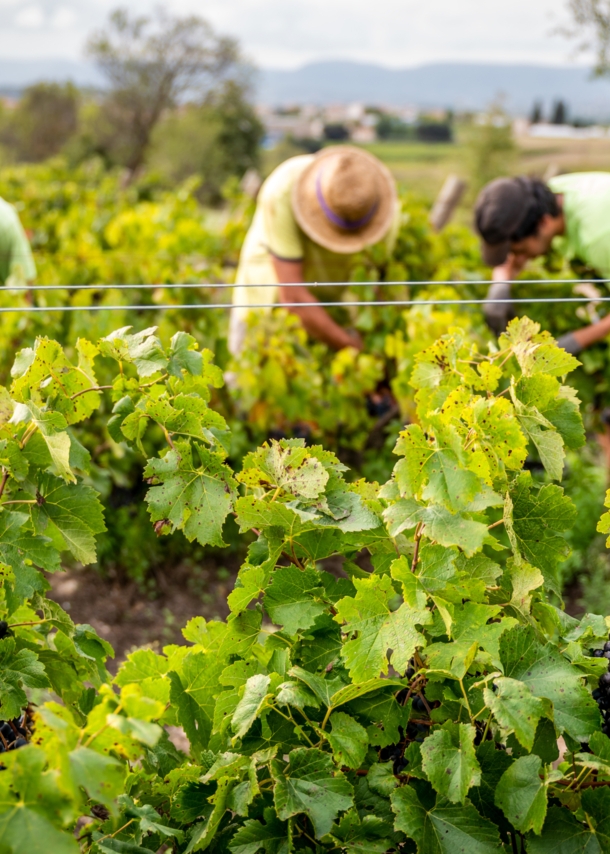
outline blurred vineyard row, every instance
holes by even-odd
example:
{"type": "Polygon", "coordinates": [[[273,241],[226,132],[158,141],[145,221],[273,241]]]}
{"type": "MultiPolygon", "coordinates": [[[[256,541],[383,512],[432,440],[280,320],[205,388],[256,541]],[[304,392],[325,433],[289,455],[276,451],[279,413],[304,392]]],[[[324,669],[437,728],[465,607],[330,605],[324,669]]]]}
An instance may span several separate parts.
{"type": "MultiPolygon", "coordinates": [[[[406,381],[415,355],[454,326],[463,329],[483,344],[492,340],[479,306],[419,305],[403,310],[388,305],[331,309],[340,323],[358,330],[366,345],[362,353],[346,350],[334,354],[324,344],[308,342],[298,319],[281,309],[253,317],[242,356],[231,359],[227,349],[228,310],[206,310],[198,307],[211,303],[229,303],[240,248],[253,212],[253,203],[233,181],[226,185],[222,210],[204,208],[197,200],[197,181],[193,178],[170,192],[145,179],[127,184],[122,170],[109,171],[96,159],[74,168],[58,158],[42,164],[13,166],[0,171],[0,196],[15,204],[30,238],[38,270],[37,285],[134,285],[134,289],[0,291],[0,307],[81,307],[83,311],[15,312],[0,314],[0,372],[5,383],[16,348],[31,345],[39,334],[56,338],[70,350],[81,336],[96,339],[123,325],[139,330],[156,325],[165,340],[179,329],[193,334],[201,348],[212,350],[228,381],[213,403],[229,422],[233,435],[230,455],[236,467],[245,454],[271,436],[302,436],[338,453],[358,476],[383,482],[392,466],[392,451],[399,428],[414,412],[414,393],[406,381]],[[366,401],[380,387],[392,389],[399,410],[381,416],[366,401]],[[118,311],[86,311],[90,305],[122,306],[118,311]],[[195,288],[166,288],[171,284],[196,284],[195,288]],[[158,305],[194,307],[157,309],[158,305]]],[[[467,227],[451,225],[437,235],[428,224],[428,208],[414,197],[402,197],[402,226],[392,256],[378,247],[359,256],[350,276],[360,286],[344,290],[345,302],[381,299],[440,299],[481,298],[487,288],[473,283],[490,275],[483,268],[475,235],[467,227]],[[430,281],[459,281],[459,286],[383,285],[393,281],[430,281]]],[[[175,554],[173,540],[157,541],[150,532],[141,498],[143,487],[140,459],[112,440],[101,420],[90,425],[87,443],[93,459],[92,479],[105,498],[109,534],[99,565],[144,580],[151,566],[199,557],[196,545],[185,557],[183,541],[175,554]],[[130,539],[141,534],[139,553],[127,555],[130,539]]],[[[586,352],[573,381],[583,399],[590,433],[596,432],[610,377],[604,345],[586,352]]],[[[527,306],[527,313],[555,335],[588,322],[596,308],[592,302],[586,306],[527,306]]],[[[574,490],[580,487],[584,470],[600,481],[600,491],[582,495],[583,518],[599,518],[604,479],[589,450],[572,459],[574,490]]],[[[559,256],[528,270],[528,278],[576,277],[559,256]]],[[[577,571],[594,537],[594,526],[575,526],[582,540],[572,564],[577,571]]],[[[570,295],[572,285],[539,285],[535,294],[570,295]]],[[[516,297],[532,295],[533,285],[519,286],[516,297]]],[[[148,442],[163,441],[152,434],[148,442]]]]}

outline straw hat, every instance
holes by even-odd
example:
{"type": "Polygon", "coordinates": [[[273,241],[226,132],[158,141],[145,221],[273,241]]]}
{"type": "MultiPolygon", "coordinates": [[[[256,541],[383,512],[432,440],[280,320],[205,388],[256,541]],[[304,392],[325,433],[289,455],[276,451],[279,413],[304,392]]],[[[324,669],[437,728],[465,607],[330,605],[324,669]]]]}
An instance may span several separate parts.
{"type": "Polygon", "coordinates": [[[343,254],[355,253],[378,242],[387,235],[393,223],[397,202],[397,194],[394,181],[389,171],[376,157],[361,149],[350,146],[333,146],[320,151],[295,182],[292,195],[292,206],[298,225],[312,241],[336,253],[343,254]]]}

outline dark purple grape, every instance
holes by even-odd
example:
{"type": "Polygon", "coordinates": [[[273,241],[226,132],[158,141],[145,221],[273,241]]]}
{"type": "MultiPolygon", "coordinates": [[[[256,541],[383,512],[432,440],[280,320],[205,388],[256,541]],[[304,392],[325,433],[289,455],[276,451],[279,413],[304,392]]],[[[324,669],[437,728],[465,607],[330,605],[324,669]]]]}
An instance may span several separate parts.
{"type": "Polygon", "coordinates": [[[422,699],[417,695],[413,700],[413,710],[422,713],[426,711],[425,705],[422,699]]]}
{"type": "Polygon", "coordinates": [[[591,655],[594,657],[599,658],[604,657],[604,649],[596,649],[591,651],[591,655]]]}
{"type": "Polygon", "coordinates": [[[610,672],[606,672],[600,677],[599,682],[599,687],[607,694],[610,689],[610,672]]]}
{"type": "Polygon", "coordinates": [[[602,693],[600,689],[598,688],[592,691],[592,695],[593,699],[597,701],[602,697],[602,693]]]}
{"type": "Polygon", "coordinates": [[[604,645],[603,649],[606,651],[610,650],[610,640],[608,640],[604,645]]]}
{"type": "Polygon", "coordinates": [[[9,750],[17,749],[21,747],[26,746],[28,742],[27,743],[26,739],[20,737],[16,739],[12,745],[10,745],[9,750]]]}

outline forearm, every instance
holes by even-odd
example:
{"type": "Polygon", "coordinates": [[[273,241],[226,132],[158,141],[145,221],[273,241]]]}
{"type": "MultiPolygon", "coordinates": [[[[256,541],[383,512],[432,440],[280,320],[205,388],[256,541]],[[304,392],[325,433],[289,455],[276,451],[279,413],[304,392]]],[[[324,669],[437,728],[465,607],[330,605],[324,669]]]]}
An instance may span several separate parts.
{"type": "Polygon", "coordinates": [[[578,352],[600,341],[610,334],[610,314],[599,322],[575,331],[568,336],[564,336],[565,341],[568,346],[566,348],[573,352],[578,352]],[[572,346],[572,341],[575,342],[576,346],[572,346]]]}
{"type": "Polygon", "coordinates": [[[280,302],[300,303],[288,309],[300,318],[305,329],[310,336],[327,344],[334,349],[338,350],[348,346],[359,347],[359,342],[335,322],[326,311],[309,292],[305,286],[301,288],[295,287],[285,288],[279,285],[280,302]]]}
{"type": "Polygon", "coordinates": [[[288,261],[273,257],[273,262],[279,285],[279,296],[282,303],[299,304],[288,309],[300,318],[304,327],[310,336],[322,341],[337,350],[347,346],[361,347],[359,340],[341,328],[319,304],[303,282],[303,267],[301,261],[288,261]],[[294,285],[291,287],[282,287],[288,284],[294,285]]]}

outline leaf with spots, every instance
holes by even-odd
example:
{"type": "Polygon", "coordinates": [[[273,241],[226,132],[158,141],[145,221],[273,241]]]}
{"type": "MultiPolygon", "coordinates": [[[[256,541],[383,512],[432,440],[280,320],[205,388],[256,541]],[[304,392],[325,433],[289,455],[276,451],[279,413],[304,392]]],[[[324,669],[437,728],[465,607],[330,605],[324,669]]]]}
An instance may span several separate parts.
{"type": "Polygon", "coordinates": [[[179,441],[163,458],[148,460],[144,474],[153,484],[146,496],[152,522],[162,523],[161,532],[181,530],[189,541],[197,540],[201,545],[223,546],[222,529],[227,516],[232,509],[236,486],[230,469],[225,465],[221,456],[199,445],[192,445],[185,441],[179,441]],[[195,453],[199,459],[195,462],[195,453]]]}

